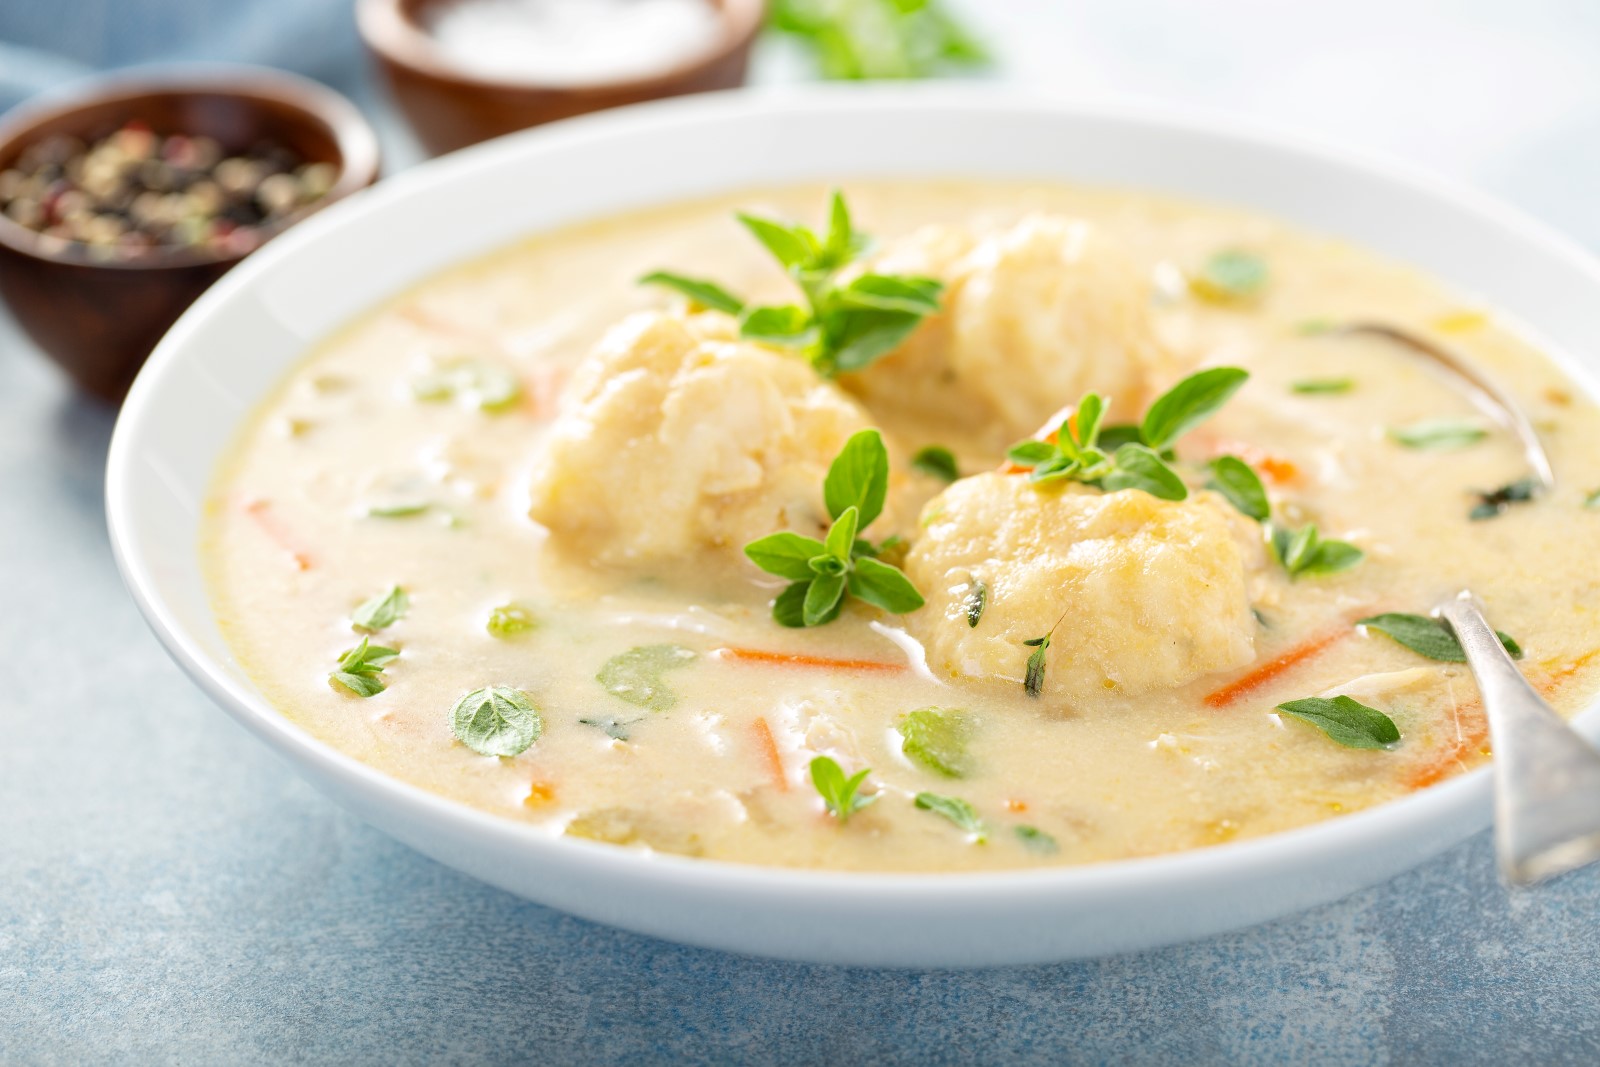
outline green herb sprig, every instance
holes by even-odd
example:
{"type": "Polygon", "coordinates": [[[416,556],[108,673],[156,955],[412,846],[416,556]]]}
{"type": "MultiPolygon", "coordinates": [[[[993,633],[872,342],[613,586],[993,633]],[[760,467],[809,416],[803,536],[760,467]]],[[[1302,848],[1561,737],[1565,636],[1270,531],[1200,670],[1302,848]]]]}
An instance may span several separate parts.
{"type": "MultiPolygon", "coordinates": [[[[1359,620],[1356,624],[1384,634],[1410,650],[1429,659],[1441,662],[1467,663],[1465,652],[1454,633],[1442,620],[1414,614],[1396,613],[1385,613],[1359,620]]],[[[1513,658],[1521,659],[1524,653],[1519,643],[1512,636],[1500,631],[1495,631],[1502,644],[1513,658]]]]}
{"type": "Polygon", "coordinates": [[[930,811],[942,816],[964,832],[973,835],[977,844],[987,843],[987,828],[971,804],[962,799],[928,792],[919,792],[914,799],[914,805],[917,809],[930,811]]]}
{"type": "Polygon", "coordinates": [[[1389,436],[1399,444],[1411,449],[1438,451],[1459,449],[1481,441],[1488,436],[1488,430],[1474,422],[1462,419],[1432,419],[1392,428],[1388,432],[1389,436]]]}
{"type": "Polygon", "coordinates": [[[1471,521],[1482,521],[1496,517],[1504,513],[1513,505],[1532,501],[1540,488],[1534,479],[1525,478],[1486,492],[1478,492],[1479,502],[1467,513],[1471,521]]]}
{"type": "Polygon", "coordinates": [[[376,632],[392,625],[404,616],[409,608],[409,596],[400,586],[394,585],[386,592],[378,594],[359,605],[351,614],[351,623],[355,629],[366,632],[376,632]]]}
{"type": "Polygon", "coordinates": [[[1267,283],[1269,272],[1266,261],[1256,254],[1238,249],[1226,249],[1210,256],[1190,282],[1190,288],[1196,295],[1209,302],[1223,304],[1249,301],[1259,296],[1267,283]]]}
{"type": "Polygon", "coordinates": [[[341,655],[337,668],[329,677],[338,684],[364,698],[369,698],[383,691],[386,686],[381,675],[386,666],[401,655],[396,649],[371,644],[368,638],[364,637],[359,644],[341,655]]]}
{"type": "Polygon", "coordinates": [[[929,445],[917,451],[911,459],[912,467],[922,473],[938,479],[948,484],[958,480],[960,473],[956,458],[950,449],[937,445],[929,445]]]}
{"type": "Polygon", "coordinates": [[[1272,554],[1284,568],[1292,580],[1304,576],[1321,576],[1345,571],[1360,563],[1365,553],[1357,546],[1341,540],[1323,538],[1315,524],[1308,524],[1297,530],[1269,522],[1265,527],[1272,554]]]}
{"type": "Polygon", "coordinates": [[[906,756],[923,767],[947,778],[962,778],[971,773],[974,765],[968,750],[974,730],[974,721],[965,711],[929,707],[906,713],[895,726],[902,739],[902,750],[906,756]]]}
{"type": "Polygon", "coordinates": [[[595,678],[608,693],[636,706],[659,712],[669,710],[677,703],[677,694],[665,684],[662,676],[665,672],[683,667],[695,660],[698,655],[692,650],[672,643],[636,647],[612,657],[605,662],[595,678]]]}
{"type": "Polygon", "coordinates": [[[778,0],[772,10],[771,27],[794,38],[812,53],[823,78],[835,80],[923,79],[954,70],[986,66],[991,60],[983,46],[951,16],[939,0],[778,0]]]}
{"type": "Polygon", "coordinates": [[[867,236],[855,230],[843,195],[833,193],[827,231],[820,236],[805,226],[741,213],[736,217],[796,281],[806,304],[752,306],[714,282],[665,271],[647,273],[639,282],[671,288],[698,304],[739,317],[741,338],[801,352],[825,378],[863,369],[899,345],[925,317],[938,311],[943,284],[932,278],[868,273],[841,284],[838,275],[870,246],[867,236]]]}
{"type": "Polygon", "coordinates": [[[870,772],[870,768],[866,768],[847,778],[838,762],[827,756],[817,756],[808,764],[815,789],[822,798],[828,812],[842,824],[846,823],[851,815],[879,799],[876,793],[863,795],[858,792],[870,772]]]}
{"type": "Polygon", "coordinates": [[[823,541],[785,530],[746,544],[745,555],[761,569],[793,583],[775,599],[772,616],[780,624],[795,628],[817,626],[837,618],[848,595],[898,615],[921,608],[926,601],[900,569],[875,557],[889,542],[875,546],[857,535],[882,513],[887,493],[889,466],[887,451],[877,430],[863,430],[851,437],[831,465],[824,484],[824,499],[833,523],[823,541]]]}
{"type": "Polygon", "coordinates": [[[1316,697],[1290,701],[1278,705],[1277,710],[1316,727],[1337,743],[1351,748],[1376,750],[1388,748],[1400,740],[1401,735],[1395,723],[1383,712],[1343,695],[1330,698],[1316,697]]]}
{"type": "Polygon", "coordinates": [[[538,739],[543,729],[542,717],[525,692],[509,687],[491,686],[471,691],[460,698],[451,710],[451,724],[454,735],[471,749],[485,756],[510,757],[522,753],[538,739]]]}

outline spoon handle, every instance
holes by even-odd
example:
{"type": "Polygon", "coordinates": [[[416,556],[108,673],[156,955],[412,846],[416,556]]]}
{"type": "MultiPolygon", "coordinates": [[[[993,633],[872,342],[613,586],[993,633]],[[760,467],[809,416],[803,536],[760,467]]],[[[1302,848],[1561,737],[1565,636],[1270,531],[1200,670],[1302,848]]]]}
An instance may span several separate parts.
{"type": "Polygon", "coordinates": [[[1462,645],[1479,689],[1488,720],[1494,753],[1496,845],[1502,876],[1512,885],[1532,885],[1600,859],[1600,753],[1573,731],[1524,678],[1489,625],[1475,597],[1467,591],[1439,605],[1438,611],[1462,645]]]}

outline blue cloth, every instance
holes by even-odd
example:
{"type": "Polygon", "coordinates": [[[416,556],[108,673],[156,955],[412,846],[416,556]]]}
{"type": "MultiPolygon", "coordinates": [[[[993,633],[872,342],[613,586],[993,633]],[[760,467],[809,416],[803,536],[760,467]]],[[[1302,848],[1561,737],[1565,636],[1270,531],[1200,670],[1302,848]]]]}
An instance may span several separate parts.
{"type": "MultiPolygon", "coordinates": [[[[1496,884],[1486,835],[1391,884],[1273,925],[1158,952],[1068,965],[979,972],[884,972],[755,961],[665,944],[572,919],[485,887],[409,852],[330,805],[210,706],[156,647],[121,586],[104,539],[102,468],[112,414],[73,393],[0,315],[0,1064],[311,1062],[607,1064],[1309,1063],[1330,1064],[1600,1063],[1600,869],[1579,873],[1536,892],[1511,895],[1496,884]]],[[[169,59],[240,59],[289,66],[371,100],[345,0],[0,0],[0,93],[37,89],[90,68],[169,59]]],[[[1558,139],[1532,187],[1599,234],[1577,139],[1558,139]]],[[[1266,6],[1195,5],[1213,31],[1164,35],[1165,60],[1248,33],[1266,6]]],[[[1139,26],[1144,6],[1084,2],[1105,25],[1139,26]]],[[[1054,4],[1016,0],[995,18],[1043,19],[1054,4]]],[[[1546,62],[1546,51],[1494,50],[1566,73],[1594,68],[1546,62]]],[[[1012,36],[1018,54],[1042,38],[1035,30],[1012,36]]],[[[1545,84],[1508,77],[1497,95],[1545,84]]],[[[1207,80],[1236,68],[1207,60],[1207,80]]],[[[1292,32],[1279,43],[1327,37],[1292,32]]]]}

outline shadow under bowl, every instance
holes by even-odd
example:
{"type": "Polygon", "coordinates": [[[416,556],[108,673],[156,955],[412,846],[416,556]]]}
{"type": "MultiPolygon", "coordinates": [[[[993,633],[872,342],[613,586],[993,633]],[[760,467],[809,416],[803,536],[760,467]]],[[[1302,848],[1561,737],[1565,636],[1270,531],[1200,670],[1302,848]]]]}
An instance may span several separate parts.
{"type": "Polygon", "coordinates": [[[717,9],[724,27],[717,44],[657,73],[609,81],[577,84],[539,83],[536,70],[521,80],[470,70],[439,48],[427,27],[430,16],[445,6],[475,0],[358,0],[357,15],[361,35],[380,68],[394,99],[425,149],[434,156],[522,129],[599,110],[666,97],[739,87],[745,80],[752,46],[765,18],[765,0],[709,0],[717,9]]]}
{"type": "MultiPolygon", "coordinates": [[[[189,71],[118,75],[94,79],[19,107],[0,121],[0,170],[12,166],[29,146],[52,135],[72,136],[89,144],[136,120],[161,133],[212,137],[228,151],[243,151],[262,141],[282,145],[309,163],[328,162],[339,168],[334,186],[314,204],[263,234],[272,236],[315,210],[371,184],[378,176],[379,154],[375,134],[353,105],[333,90],[293,75],[256,68],[206,68],[189,71]]],[[[23,331],[84,390],[111,403],[118,403],[155,344],[193,300],[249,252],[206,249],[159,251],[135,260],[96,260],[78,243],[65,246],[0,214],[0,292],[23,331]]]]}

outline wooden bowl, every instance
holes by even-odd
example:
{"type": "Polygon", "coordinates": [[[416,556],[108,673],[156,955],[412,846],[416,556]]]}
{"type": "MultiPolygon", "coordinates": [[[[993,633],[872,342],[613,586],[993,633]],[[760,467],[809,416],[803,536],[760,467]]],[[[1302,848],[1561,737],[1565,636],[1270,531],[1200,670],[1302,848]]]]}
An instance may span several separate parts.
{"type": "MultiPolygon", "coordinates": [[[[192,71],[103,77],[18,108],[0,122],[0,170],[11,166],[30,144],[57,133],[92,142],[137,119],[159,134],[209,135],[230,150],[246,150],[261,139],[282,144],[308,161],[334,163],[340,170],[333,188],[306,213],[371,184],[378,176],[379,158],[376,136],[355,107],[339,94],[306,79],[265,69],[211,67],[192,71]]],[[[0,213],[0,291],[23,330],[83,389],[106,400],[118,402],[153,346],[190,303],[246,253],[196,249],[158,252],[133,261],[95,261],[77,244],[64,249],[0,213]]]]}
{"type": "Polygon", "coordinates": [[[467,70],[437,47],[425,24],[428,12],[463,0],[358,0],[357,17],[362,37],[374,55],[396,101],[426,150],[436,155],[531,126],[607,108],[669,96],[739,87],[745,80],[751,48],[765,18],[765,0],[711,0],[721,14],[725,32],[717,45],[671,68],[644,77],[578,85],[539,82],[534,71],[525,79],[509,79],[467,70]]]}

